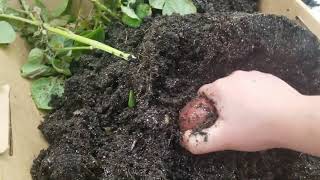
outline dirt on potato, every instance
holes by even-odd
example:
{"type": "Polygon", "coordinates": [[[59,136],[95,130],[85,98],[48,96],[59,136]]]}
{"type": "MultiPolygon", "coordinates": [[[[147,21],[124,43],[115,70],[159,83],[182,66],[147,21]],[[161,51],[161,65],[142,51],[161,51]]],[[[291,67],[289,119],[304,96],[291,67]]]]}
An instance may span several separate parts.
{"type": "Polygon", "coordinates": [[[45,117],[40,129],[50,144],[49,148],[42,151],[35,161],[31,172],[34,180],[96,180],[119,179],[181,179],[185,180],[218,179],[320,179],[320,158],[315,157],[287,150],[273,150],[251,153],[227,151],[198,156],[193,156],[179,145],[180,135],[178,124],[179,111],[188,101],[197,96],[197,91],[200,86],[225,76],[236,70],[257,70],[273,74],[281,78],[304,94],[320,94],[320,81],[319,42],[313,34],[283,17],[270,15],[239,13],[205,14],[163,17],[150,20],[138,29],[130,29],[118,24],[106,31],[110,37],[106,43],[136,55],[137,59],[129,63],[100,52],[85,56],[78,62],[73,65],[73,76],[66,81],[64,97],[56,102],[57,109],[45,117]],[[137,107],[128,109],[128,94],[132,89],[137,97],[137,107]]]}
{"type": "Polygon", "coordinates": [[[180,130],[182,133],[188,130],[192,130],[195,133],[199,131],[202,132],[204,128],[208,128],[215,124],[218,118],[218,114],[213,102],[205,97],[196,97],[190,101],[180,110],[178,123],[180,128],[180,130]]]}

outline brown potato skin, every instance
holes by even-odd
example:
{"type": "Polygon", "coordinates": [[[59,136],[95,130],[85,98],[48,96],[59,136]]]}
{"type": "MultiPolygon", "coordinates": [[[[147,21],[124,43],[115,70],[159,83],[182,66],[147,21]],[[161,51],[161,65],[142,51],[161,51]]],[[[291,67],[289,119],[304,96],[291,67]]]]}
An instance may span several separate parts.
{"type": "Polygon", "coordinates": [[[206,98],[202,97],[197,97],[186,104],[184,108],[180,111],[179,118],[179,126],[181,131],[184,131],[197,128],[200,125],[206,122],[215,112],[215,108],[212,102],[206,98]]]}

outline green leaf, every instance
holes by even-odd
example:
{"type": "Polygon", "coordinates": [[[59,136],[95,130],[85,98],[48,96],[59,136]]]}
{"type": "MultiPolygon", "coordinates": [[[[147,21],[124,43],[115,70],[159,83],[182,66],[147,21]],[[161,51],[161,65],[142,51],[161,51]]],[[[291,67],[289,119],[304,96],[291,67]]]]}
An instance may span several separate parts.
{"type": "Polygon", "coordinates": [[[139,17],[135,14],[134,10],[129,7],[125,6],[121,6],[121,10],[123,13],[131,18],[135,19],[139,19],[139,17]]]}
{"type": "Polygon", "coordinates": [[[166,1],[163,8],[162,14],[165,15],[171,15],[174,13],[180,14],[181,15],[192,14],[197,12],[196,6],[193,4],[192,0],[166,0],[166,1]]]}
{"type": "Polygon", "coordinates": [[[65,16],[61,16],[55,19],[53,19],[48,23],[51,25],[56,27],[57,26],[63,27],[67,25],[72,19],[72,16],[70,15],[63,15],[65,16]]]}
{"type": "Polygon", "coordinates": [[[56,58],[55,58],[52,63],[52,65],[56,71],[67,76],[70,76],[71,74],[71,72],[69,68],[70,68],[70,64],[67,62],[63,60],[56,58]]]}
{"type": "Polygon", "coordinates": [[[142,20],[135,14],[134,10],[130,8],[125,6],[121,6],[121,9],[124,14],[122,17],[122,22],[126,24],[131,27],[134,27],[135,28],[140,26],[142,22],[142,20]]]}
{"type": "Polygon", "coordinates": [[[127,25],[131,27],[136,28],[140,26],[142,22],[141,19],[134,19],[126,15],[123,15],[122,18],[122,22],[127,25]]]}
{"type": "Polygon", "coordinates": [[[49,110],[53,109],[49,104],[51,100],[52,96],[56,96],[60,97],[63,95],[64,91],[64,80],[60,78],[54,77],[47,77],[43,78],[40,78],[32,82],[31,87],[31,95],[38,109],[49,110]]]}
{"type": "Polygon", "coordinates": [[[44,51],[38,48],[35,48],[31,50],[28,56],[28,62],[35,63],[42,63],[42,62],[44,58],[44,51]]]}
{"type": "Polygon", "coordinates": [[[35,0],[35,5],[39,7],[41,10],[41,14],[40,14],[42,19],[46,22],[50,21],[49,20],[49,12],[47,8],[44,4],[42,0],[35,0]]]}
{"type": "Polygon", "coordinates": [[[50,67],[44,64],[44,53],[41,49],[35,48],[31,50],[28,56],[27,63],[24,64],[21,68],[21,76],[25,77],[26,78],[30,78],[32,79],[36,77],[43,76],[47,76],[52,75],[56,73],[53,68],[50,67]]]}
{"type": "Polygon", "coordinates": [[[53,26],[58,26],[62,27],[66,25],[67,25],[68,21],[69,20],[63,19],[54,19],[50,21],[49,24],[53,26]]]}
{"type": "Polygon", "coordinates": [[[150,6],[156,9],[163,9],[164,3],[165,5],[166,0],[149,0],[149,4],[152,5],[150,6]]]}
{"type": "Polygon", "coordinates": [[[30,7],[26,1],[27,0],[19,0],[20,3],[22,7],[22,9],[26,11],[27,12],[31,11],[30,10],[30,7]]]}
{"type": "Polygon", "coordinates": [[[103,27],[99,27],[93,30],[85,31],[82,33],[80,35],[87,38],[101,42],[104,42],[105,40],[105,32],[103,27]]]}
{"type": "Polygon", "coordinates": [[[137,9],[136,7],[136,12],[137,16],[141,19],[145,18],[147,16],[151,16],[152,14],[151,6],[148,5],[148,4],[142,3],[144,4],[138,4],[137,9]]]}
{"type": "Polygon", "coordinates": [[[64,13],[67,9],[69,2],[69,0],[61,0],[58,7],[51,12],[51,16],[55,18],[58,17],[64,13]]]}
{"type": "Polygon", "coordinates": [[[7,0],[0,0],[0,13],[5,13],[7,8],[7,0]]]}
{"type": "Polygon", "coordinates": [[[121,4],[121,0],[104,0],[105,3],[103,4],[112,10],[115,10],[121,7],[122,3],[121,4]]]}
{"type": "Polygon", "coordinates": [[[135,4],[136,2],[136,0],[128,0],[128,2],[127,2],[129,6],[135,4]]]}
{"type": "Polygon", "coordinates": [[[16,33],[13,28],[8,22],[4,21],[0,21],[0,44],[8,44],[14,42],[16,38],[16,33]]]}
{"type": "MultiPolygon", "coordinates": [[[[84,31],[79,34],[80,35],[87,38],[101,42],[104,42],[105,40],[105,32],[103,27],[98,27],[98,28],[91,30],[84,31]]],[[[85,46],[85,44],[79,42],[75,42],[74,45],[75,46],[85,46]]]]}
{"type": "Polygon", "coordinates": [[[41,77],[48,76],[56,74],[56,73],[53,68],[50,67],[42,64],[38,64],[26,63],[28,64],[24,64],[21,69],[21,76],[24,76],[22,77],[33,79],[37,77],[41,77]]]}
{"type": "Polygon", "coordinates": [[[134,108],[136,105],[136,98],[133,90],[131,90],[129,91],[128,102],[128,107],[130,108],[134,108]]]}
{"type": "MultiPolygon", "coordinates": [[[[5,19],[4,21],[8,22],[13,28],[16,32],[20,32],[21,34],[25,33],[20,31],[22,30],[26,31],[25,27],[30,26],[25,23],[24,22],[11,19],[5,19]]],[[[7,14],[11,14],[9,15],[24,17],[25,15],[24,13],[16,11],[18,10],[9,7],[4,10],[6,11],[2,13],[7,14]]],[[[1,0],[0,0],[0,4],[1,2],[1,0]]]]}
{"type": "Polygon", "coordinates": [[[66,41],[65,37],[58,35],[52,35],[49,41],[49,45],[48,43],[49,47],[50,47],[54,49],[58,49],[63,48],[65,44],[65,39],[66,41]]]}

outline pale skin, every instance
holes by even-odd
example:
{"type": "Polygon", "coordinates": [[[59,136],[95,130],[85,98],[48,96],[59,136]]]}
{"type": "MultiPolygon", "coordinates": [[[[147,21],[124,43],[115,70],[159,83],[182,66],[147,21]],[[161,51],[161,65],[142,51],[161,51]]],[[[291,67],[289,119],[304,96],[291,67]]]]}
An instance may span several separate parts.
{"type": "Polygon", "coordinates": [[[207,132],[207,139],[202,136],[204,135],[194,134],[190,129],[183,134],[182,141],[182,145],[193,154],[202,154],[225,150],[249,151],[249,152],[265,150],[275,148],[284,148],[314,155],[320,156],[320,96],[309,96],[303,95],[282,80],[272,75],[256,71],[236,71],[229,76],[218,80],[210,84],[206,84],[199,89],[199,95],[204,96],[211,100],[215,105],[219,115],[218,119],[214,125],[202,131],[207,132]]]}

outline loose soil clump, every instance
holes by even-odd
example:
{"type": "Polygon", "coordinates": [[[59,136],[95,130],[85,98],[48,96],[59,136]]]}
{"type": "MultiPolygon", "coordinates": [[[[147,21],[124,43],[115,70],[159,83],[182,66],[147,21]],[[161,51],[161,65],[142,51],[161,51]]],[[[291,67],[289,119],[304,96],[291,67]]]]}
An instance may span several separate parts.
{"type": "Polygon", "coordinates": [[[43,150],[35,161],[32,170],[33,179],[68,180],[137,179],[182,179],[186,180],[209,179],[320,179],[320,159],[310,156],[286,150],[273,150],[254,153],[228,152],[221,152],[198,156],[192,155],[180,146],[180,134],[178,125],[179,111],[188,101],[197,96],[197,91],[200,86],[225,76],[236,70],[257,70],[273,74],[281,78],[304,94],[320,94],[319,44],[317,38],[311,33],[283,17],[278,17],[271,15],[238,13],[205,14],[163,17],[145,23],[140,29],[130,29],[117,25],[108,31],[110,38],[106,43],[115,45],[116,47],[136,54],[139,58],[128,63],[98,52],[81,58],[79,62],[73,65],[74,75],[66,81],[64,97],[56,103],[57,109],[46,117],[40,129],[50,144],[48,150],[43,150]],[[128,109],[128,92],[133,89],[137,97],[137,107],[128,109]]]}

